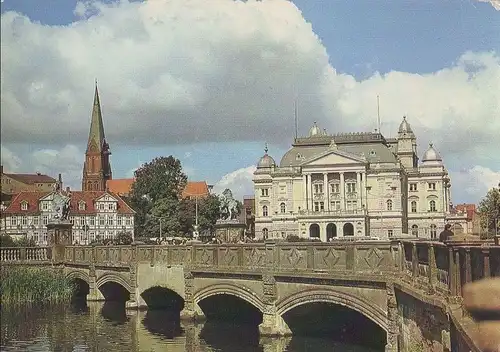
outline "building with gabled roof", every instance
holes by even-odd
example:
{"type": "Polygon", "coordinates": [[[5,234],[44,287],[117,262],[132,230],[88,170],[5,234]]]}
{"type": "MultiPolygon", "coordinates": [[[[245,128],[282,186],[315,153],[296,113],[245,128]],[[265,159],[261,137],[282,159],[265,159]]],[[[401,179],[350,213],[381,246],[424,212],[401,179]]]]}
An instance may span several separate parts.
{"type": "MultiPolygon", "coordinates": [[[[69,218],[73,225],[72,234],[72,243],[87,244],[98,239],[111,239],[121,232],[130,232],[134,236],[134,212],[120,196],[106,191],[73,191],[65,190],[64,194],[71,197],[69,218]]],[[[47,244],[47,231],[46,226],[56,213],[52,206],[54,192],[21,192],[14,196],[9,206],[2,212],[0,226],[0,233],[10,235],[25,235],[29,238],[33,238],[38,244],[43,245],[47,244]]]]}
{"type": "Polygon", "coordinates": [[[56,180],[52,177],[38,172],[33,174],[19,173],[8,173],[4,172],[3,165],[0,168],[0,177],[1,193],[4,195],[12,195],[24,191],[37,191],[44,192],[53,190],[56,180]]]}

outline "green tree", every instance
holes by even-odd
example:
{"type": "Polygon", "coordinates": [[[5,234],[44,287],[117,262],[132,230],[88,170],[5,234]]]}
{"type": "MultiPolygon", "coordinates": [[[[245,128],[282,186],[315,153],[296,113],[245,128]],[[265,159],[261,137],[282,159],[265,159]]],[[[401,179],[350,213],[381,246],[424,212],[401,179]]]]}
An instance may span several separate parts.
{"type": "Polygon", "coordinates": [[[133,242],[132,235],[130,231],[123,231],[119,232],[114,240],[115,243],[119,245],[128,245],[132,243],[133,242]]]}
{"type": "MultiPolygon", "coordinates": [[[[216,222],[220,217],[220,200],[218,196],[212,194],[205,197],[198,197],[198,216],[199,232],[209,230],[212,234],[216,222]]],[[[180,206],[180,211],[181,233],[192,233],[195,224],[196,212],[196,198],[186,198],[181,201],[180,206]]]]}
{"type": "MultiPolygon", "coordinates": [[[[167,217],[176,215],[175,208],[178,208],[180,195],[186,185],[187,179],[186,175],[183,173],[180,161],[172,156],[155,158],[151,162],[143,164],[135,173],[135,181],[132,187],[130,197],[130,201],[136,213],[135,223],[137,236],[150,237],[159,235],[159,221],[156,217],[167,217]]],[[[164,227],[165,233],[173,233],[180,228],[178,216],[174,218],[162,220],[162,233],[164,227]]]]}
{"type": "Polygon", "coordinates": [[[481,227],[486,233],[486,237],[490,238],[495,235],[497,226],[498,226],[498,233],[500,234],[500,228],[499,224],[500,220],[500,188],[494,188],[489,190],[484,199],[482,199],[479,205],[479,214],[481,223],[481,227]]]}
{"type": "Polygon", "coordinates": [[[0,247],[13,247],[17,246],[16,242],[8,235],[1,235],[0,238],[0,247]]]}

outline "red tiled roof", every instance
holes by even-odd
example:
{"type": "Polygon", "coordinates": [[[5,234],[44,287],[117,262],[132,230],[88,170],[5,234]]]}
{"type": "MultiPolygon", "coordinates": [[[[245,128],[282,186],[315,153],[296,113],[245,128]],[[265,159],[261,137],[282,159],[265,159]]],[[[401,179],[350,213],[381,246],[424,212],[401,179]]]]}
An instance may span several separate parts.
{"type": "MultiPolygon", "coordinates": [[[[124,200],[118,195],[111,192],[97,191],[71,191],[71,202],[70,215],[75,215],[92,214],[97,213],[95,206],[95,201],[104,195],[107,194],[117,199],[118,203],[118,207],[117,212],[121,214],[133,214],[136,212],[128,206],[124,200]],[[79,204],[81,201],[85,201],[85,210],[79,210],[79,204]]],[[[22,192],[17,194],[4,212],[6,214],[35,214],[40,212],[39,207],[39,201],[46,196],[53,192],[22,192]],[[28,210],[21,210],[21,203],[28,202],[28,210]]]]}
{"type": "Polygon", "coordinates": [[[472,220],[474,217],[476,213],[476,205],[474,204],[459,204],[455,206],[455,209],[460,212],[466,212],[467,214],[467,218],[468,220],[472,220]]]}
{"type": "Polygon", "coordinates": [[[208,184],[204,181],[200,181],[198,182],[187,182],[186,186],[182,193],[182,198],[184,198],[192,196],[199,196],[204,197],[208,195],[209,193],[208,184]]]}
{"type": "Polygon", "coordinates": [[[120,195],[128,195],[130,192],[132,188],[132,184],[134,183],[134,179],[132,178],[128,178],[126,179],[115,179],[109,180],[106,182],[106,186],[107,186],[110,192],[120,195]]]}
{"type": "Polygon", "coordinates": [[[23,183],[25,184],[46,183],[55,183],[56,181],[57,180],[47,175],[39,174],[23,174],[5,173],[3,174],[13,179],[23,183]]]}
{"type": "MultiPolygon", "coordinates": [[[[191,196],[199,196],[203,197],[209,195],[209,187],[205,181],[199,181],[195,182],[191,181],[188,181],[184,190],[182,193],[182,199],[191,196]]],[[[107,181],[107,186],[110,192],[115,193],[119,195],[125,195],[130,193],[134,182],[133,177],[128,179],[116,179],[107,181]]]]}

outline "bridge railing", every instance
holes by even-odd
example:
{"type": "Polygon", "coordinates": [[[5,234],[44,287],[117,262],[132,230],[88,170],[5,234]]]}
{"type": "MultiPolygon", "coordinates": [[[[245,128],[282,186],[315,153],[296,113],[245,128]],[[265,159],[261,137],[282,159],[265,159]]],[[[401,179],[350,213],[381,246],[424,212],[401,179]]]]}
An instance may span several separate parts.
{"type": "Polygon", "coordinates": [[[121,246],[66,246],[64,261],[68,263],[83,264],[91,262],[98,265],[115,266],[128,266],[132,261],[139,262],[148,262],[152,265],[159,263],[170,265],[187,265],[194,269],[199,269],[243,271],[259,271],[266,270],[287,272],[292,271],[324,272],[333,271],[351,271],[375,273],[381,273],[399,271],[399,245],[390,242],[370,241],[356,243],[350,242],[321,243],[315,242],[274,242],[243,244],[208,244],[151,246],[143,245],[121,246]]]}
{"type": "Polygon", "coordinates": [[[453,296],[461,296],[463,286],[467,283],[491,276],[500,277],[500,247],[492,242],[450,242],[446,244],[433,241],[424,241],[409,240],[401,242],[403,252],[403,273],[418,286],[424,286],[430,290],[453,296]]]}
{"type": "Polygon", "coordinates": [[[0,261],[3,263],[30,263],[45,262],[51,259],[52,247],[4,247],[0,249],[0,261]]]}

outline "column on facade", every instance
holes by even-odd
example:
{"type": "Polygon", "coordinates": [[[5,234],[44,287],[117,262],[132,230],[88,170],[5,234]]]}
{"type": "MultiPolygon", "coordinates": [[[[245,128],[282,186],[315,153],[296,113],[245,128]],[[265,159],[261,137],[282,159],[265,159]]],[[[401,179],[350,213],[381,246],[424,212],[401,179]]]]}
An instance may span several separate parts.
{"type": "Polygon", "coordinates": [[[323,173],[323,183],[324,181],[323,190],[325,206],[325,208],[328,212],[330,209],[329,203],[328,188],[328,175],[325,171],[325,173],[323,173]]]}
{"type": "Polygon", "coordinates": [[[447,213],[446,212],[447,208],[447,195],[446,184],[443,180],[442,185],[443,188],[442,193],[443,198],[442,202],[443,202],[442,208],[443,212],[447,213]]]}
{"type": "Polygon", "coordinates": [[[367,198],[366,193],[367,192],[366,189],[367,184],[366,183],[366,172],[362,172],[362,181],[360,193],[361,193],[362,201],[362,205],[364,205],[366,210],[368,206],[367,198]]]}
{"type": "Polygon", "coordinates": [[[311,204],[309,203],[309,199],[313,200],[312,199],[312,179],[311,174],[307,174],[307,193],[308,195],[306,199],[307,209],[309,210],[313,210],[313,208],[311,208],[311,204]]]}
{"type": "Polygon", "coordinates": [[[312,179],[312,174],[310,174],[310,189],[311,199],[310,197],[311,201],[311,210],[315,211],[314,210],[314,189],[312,179]]]}
{"type": "Polygon", "coordinates": [[[340,201],[341,203],[340,208],[341,210],[345,210],[345,190],[344,192],[345,185],[344,176],[344,172],[340,172],[340,201]]]}
{"type": "Polygon", "coordinates": [[[305,203],[305,209],[303,210],[307,210],[308,209],[307,200],[307,176],[305,174],[302,176],[303,180],[303,198],[304,202],[303,203],[302,201],[303,207],[305,203]]]}
{"type": "Polygon", "coordinates": [[[361,207],[361,194],[362,190],[361,183],[361,173],[359,172],[356,173],[357,180],[356,184],[357,192],[357,204],[356,209],[360,209],[361,207]]]}

